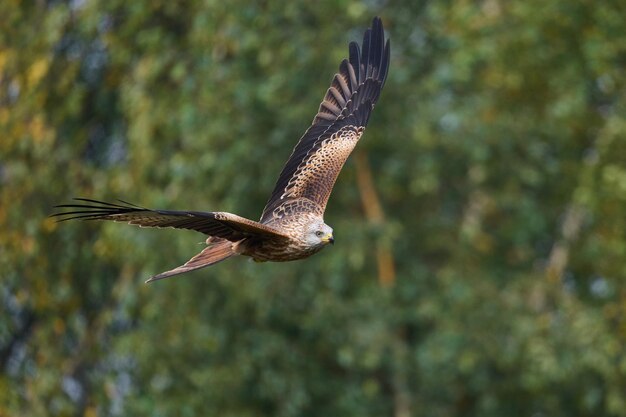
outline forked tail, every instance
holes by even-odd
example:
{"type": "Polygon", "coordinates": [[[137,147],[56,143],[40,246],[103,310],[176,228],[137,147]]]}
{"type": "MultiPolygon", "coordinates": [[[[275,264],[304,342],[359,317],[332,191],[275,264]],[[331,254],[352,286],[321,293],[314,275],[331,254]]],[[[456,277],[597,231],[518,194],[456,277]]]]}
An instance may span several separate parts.
{"type": "Polygon", "coordinates": [[[236,254],[232,247],[232,242],[226,240],[220,239],[211,243],[211,244],[184,264],[176,268],[154,276],[147,280],[146,283],[148,283],[173,276],[209,266],[222,261],[236,254]]]}

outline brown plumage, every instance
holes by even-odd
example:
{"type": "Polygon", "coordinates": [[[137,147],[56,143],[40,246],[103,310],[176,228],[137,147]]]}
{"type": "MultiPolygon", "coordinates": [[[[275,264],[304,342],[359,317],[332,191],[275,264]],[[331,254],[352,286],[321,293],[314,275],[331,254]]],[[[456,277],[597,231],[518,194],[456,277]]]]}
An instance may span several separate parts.
{"type": "Polygon", "coordinates": [[[183,265],[172,270],[153,276],[148,282],[209,266],[235,255],[249,256],[258,261],[290,261],[308,257],[334,241],[331,228],[324,223],[323,216],[328,199],[341,168],[361,137],[387,76],[390,54],[389,40],[385,44],[382,22],[377,16],[365,34],[361,48],[354,42],[349,43],[349,58],[342,61],[311,125],[299,141],[278,178],[276,185],[263,211],[260,223],[230,213],[157,210],[148,209],[125,202],[110,203],[80,198],[74,199],[80,203],[58,205],[72,210],[54,214],[62,221],[71,219],[120,221],[143,227],[166,227],[194,230],[209,236],[206,248],[183,265]]]}

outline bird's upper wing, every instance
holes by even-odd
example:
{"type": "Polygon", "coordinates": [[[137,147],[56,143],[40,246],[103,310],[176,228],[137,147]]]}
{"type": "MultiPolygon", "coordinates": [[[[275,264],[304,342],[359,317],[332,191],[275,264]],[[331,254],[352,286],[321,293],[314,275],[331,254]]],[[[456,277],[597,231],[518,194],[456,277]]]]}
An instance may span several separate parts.
{"type": "Polygon", "coordinates": [[[276,185],[262,215],[261,222],[266,223],[276,216],[281,205],[295,199],[308,199],[318,207],[319,215],[323,214],[328,199],[340,170],[362,134],[374,106],[386,79],[389,63],[390,46],[389,40],[385,44],[383,26],[379,17],[373,19],[372,27],[365,32],[361,49],[356,42],[349,43],[349,60],[343,60],[321,104],[312,124],[299,141],[278,178],[276,185]]]}
{"type": "Polygon", "coordinates": [[[226,212],[203,212],[183,211],[153,210],[141,207],[122,201],[118,204],[111,203],[81,198],[75,198],[85,204],[67,204],[54,206],[58,208],[68,208],[74,210],[53,214],[52,217],[59,217],[61,221],[74,219],[91,220],[109,220],[128,223],[142,227],[172,228],[194,230],[210,236],[214,236],[231,241],[237,241],[247,237],[259,236],[277,239],[288,239],[288,235],[272,227],[226,212]]]}

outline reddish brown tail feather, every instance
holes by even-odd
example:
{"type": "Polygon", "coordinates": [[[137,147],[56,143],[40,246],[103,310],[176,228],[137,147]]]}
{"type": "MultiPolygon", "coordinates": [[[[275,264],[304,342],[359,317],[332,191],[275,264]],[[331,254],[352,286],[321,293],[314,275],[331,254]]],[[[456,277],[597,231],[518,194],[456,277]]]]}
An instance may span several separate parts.
{"type": "Polygon", "coordinates": [[[213,243],[188,261],[183,265],[171,270],[154,276],[147,280],[146,283],[148,283],[173,276],[209,266],[222,261],[236,254],[232,248],[232,242],[225,240],[220,240],[219,242],[213,243]]]}

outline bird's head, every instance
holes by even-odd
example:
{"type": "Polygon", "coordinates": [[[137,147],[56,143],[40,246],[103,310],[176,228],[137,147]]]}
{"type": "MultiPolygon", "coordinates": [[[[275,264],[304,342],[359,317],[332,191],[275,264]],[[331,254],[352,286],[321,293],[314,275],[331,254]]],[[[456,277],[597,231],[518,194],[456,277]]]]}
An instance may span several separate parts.
{"type": "Polygon", "coordinates": [[[326,245],[334,243],[333,230],[332,228],[323,222],[323,220],[315,220],[308,223],[305,229],[305,239],[307,244],[312,247],[322,247],[326,245]]]}

